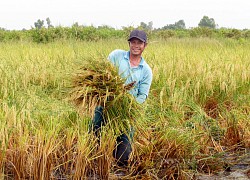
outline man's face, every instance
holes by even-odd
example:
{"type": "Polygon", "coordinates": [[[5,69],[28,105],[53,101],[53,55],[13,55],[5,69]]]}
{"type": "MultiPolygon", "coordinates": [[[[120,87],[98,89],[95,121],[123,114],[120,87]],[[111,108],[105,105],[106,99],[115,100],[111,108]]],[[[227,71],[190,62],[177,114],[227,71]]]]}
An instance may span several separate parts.
{"type": "Polygon", "coordinates": [[[147,44],[142,41],[136,38],[132,38],[129,43],[130,49],[130,50],[131,55],[141,55],[144,50],[146,46],[146,45],[147,44]]]}

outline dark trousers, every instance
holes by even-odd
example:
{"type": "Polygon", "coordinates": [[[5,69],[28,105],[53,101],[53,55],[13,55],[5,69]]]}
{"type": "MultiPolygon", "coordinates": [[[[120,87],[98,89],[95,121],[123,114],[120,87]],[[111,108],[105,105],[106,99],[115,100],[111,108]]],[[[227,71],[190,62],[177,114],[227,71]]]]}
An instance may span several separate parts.
{"type": "MultiPolygon", "coordinates": [[[[113,155],[117,162],[117,165],[120,166],[127,166],[130,153],[132,152],[132,149],[131,144],[128,137],[125,133],[123,133],[116,138],[116,146],[113,152],[113,155]]],[[[106,121],[103,115],[103,107],[101,106],[97,106],[95,110],[94,117],[92,121],[91,130],[93,130],[94,133],[99,139],[101,127],[102,126],[106,124],[106,121]]]]}

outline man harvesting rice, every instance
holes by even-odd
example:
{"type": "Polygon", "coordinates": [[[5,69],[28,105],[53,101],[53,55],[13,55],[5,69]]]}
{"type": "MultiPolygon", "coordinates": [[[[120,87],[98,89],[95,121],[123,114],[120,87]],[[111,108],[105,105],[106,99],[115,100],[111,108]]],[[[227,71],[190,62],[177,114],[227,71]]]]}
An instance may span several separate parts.
{"type": "MultiPolygon", "coordinates": [[[[108,59],[114,66],[118,68],[119,75],[123,78],[126,79],[124,88],[129,89],[129,93],[133,95],[138,103],[141,104],[147,99],[149,92],[152,80],[152,71],[151,69],[142,56],[142,54],[147,45],[147,36],[145,32],[140,30],[133,30],[130,34],[128,39],[130,51],[120,50],[115,50],[109,54],[108,59]]],[[[116,141],[117,145],[113,153],[113,155],[117,161],[117,166],[127,166],[130,153],[132,152],[131,144],[129,138],[125,132],[117,137],[116,141]]],[[[95,110],[94,117],[92,123],[93,130],[97,136],[99,131],[102,125],[105,125],[105,119],[103,113],[104,108],[102,106],[98,106],[95,110]]]]}

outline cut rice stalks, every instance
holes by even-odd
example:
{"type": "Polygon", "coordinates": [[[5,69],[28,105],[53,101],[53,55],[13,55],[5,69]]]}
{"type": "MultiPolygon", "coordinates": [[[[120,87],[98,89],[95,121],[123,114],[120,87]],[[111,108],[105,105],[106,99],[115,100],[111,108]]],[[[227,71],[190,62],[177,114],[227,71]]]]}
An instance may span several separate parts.
{"type": "Polygon", "coordinates": [[[94,111],[97,106],[104,106],[104,116],[107,121],[112,124],[110,125],[116,128],[120,127],[127,128],[128,124],[131,124],[133,119],[134,119],[140,115],[140,105],[136,102],[134,97],[127,92],[133,88],[129,86],[124,86],[125,80],[120,77],[118,73],[118,69],[107,60],[102,58],[100,59],[88,59],[84,60],[84,64],[76,71],[78,72],[73,73],[71,90],[70,93],[70,100],[74,103],[81,113],[86,113],[87,115],[94,116],[94,111]]]}

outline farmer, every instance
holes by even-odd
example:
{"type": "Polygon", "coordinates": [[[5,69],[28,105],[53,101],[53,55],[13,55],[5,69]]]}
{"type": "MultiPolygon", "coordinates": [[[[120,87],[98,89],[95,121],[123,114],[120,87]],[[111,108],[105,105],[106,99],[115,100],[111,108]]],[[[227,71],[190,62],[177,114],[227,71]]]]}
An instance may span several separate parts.
{"type": "MultiPolygon", "coordinates": [[[[143,103],[147,99],[149,92],[152,80],[152,70],[141,55],[147,45],[147,36],[145,32],[140,30],[133,30],[130,34],[128,40],[130,51],[120,50],[115,50],[109,54],[108,59],[110,62],[118,68],[120,76],[125,79],[126,77],[125,86],[132,86],[135,88],[130,89],[129,93],[133,95],[138,103],[143,103]]],[[[131,143],[127,135],[124,133],[117,137],[116,142],[116,147],[112,154],[117,161],[117,165],[121,167],[128,165],[129,156],[132,151],[131,143]]],[[[101,126],[105,124],[105,120],[103,118],[103,107],[99,106],[95,109],[94,117],[92,123],[93,131],[96,133],[97,137],[101,126]]]]}

